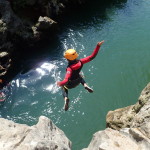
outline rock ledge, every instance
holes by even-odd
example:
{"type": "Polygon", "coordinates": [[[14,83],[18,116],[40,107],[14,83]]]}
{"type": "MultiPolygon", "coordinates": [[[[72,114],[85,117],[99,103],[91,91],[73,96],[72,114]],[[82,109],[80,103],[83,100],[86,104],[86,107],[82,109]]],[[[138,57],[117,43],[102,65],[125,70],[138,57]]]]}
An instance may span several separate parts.
{"type": "Polygon", "coordinates": [[[107,127],[105,130],[95,133],[91,142],[88,147],[82,150],[150,150],[150,82],[144,89],[141,93],[138,102],[134,105],[123,108],[118,109],[113,111],[109,111],[106,117],[107,127]]]}
{"type": "Polygon", "coordinates": [[[42,116],[39,118],[39,122],[36,125],[32,126],[28,126],[24,124],[21,124],[15,123],[12,121],[6,119],[0,118],[1,125],[0,128],[0,149],[3,150],[57,150],[71,150],[71,143],[67,137],[65,136],[64,132],[54,125],[52,121],[47,118],[47,117],[42,116]]]}

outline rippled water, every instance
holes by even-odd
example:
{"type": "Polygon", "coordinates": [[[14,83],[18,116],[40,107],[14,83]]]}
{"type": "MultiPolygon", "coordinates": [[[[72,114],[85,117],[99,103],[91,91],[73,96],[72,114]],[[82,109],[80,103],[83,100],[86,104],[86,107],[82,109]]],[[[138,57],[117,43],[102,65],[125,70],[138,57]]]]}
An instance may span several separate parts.
{"type": "MultiPolygon", "coordinates": [[[[59,38],[54,44],[47,47],[47,53],[39,57],[46,58],[39,61],[37,66],[23,74],[19,74],[4,90],[7,95],[7,99],[0,107],[0,116],[6,118],[13,120],[19,123],[24,123],[31,125],[37,123],[39,115],[44,115],[48,117],[60,128],[65,132],[67,136],[73,143],[73,150],[80,150],[85,147],[87,147],[94,133],[105,128],[105,119],[108,111],[134,104],[137,100],[141,91],[149,81],[150,77],[150,71],[149,67],[150,63],[150,31],[150,1],[144,0],[129,0],[125,3],[111,5],[102,7],[99,1],[95,6],[87,7],[89,11],[85,13],[85,11],[82,12],[67,18],[66,19],[63,29],[59,36],[59,38]],[[80,55],[80,58],[90,55],[95,47],[97,42],[102,40],[106,40],[95,60],[85,65],[83,71],[85,75],[85,79],[94,90],[94,94],[87,93],[81,85],[76,88],[69,91],[69,96],[71,101],[70,108],[66,113],[63,109],[63,99],[61,93],[61,89],[54,84],[65,76],[65,70],[67,63],[62,55],[65,50],[69,48],[73,48],[77,50],[80,55]]],[[[31,62],[36,60],[30,60],[31,62]]]]}

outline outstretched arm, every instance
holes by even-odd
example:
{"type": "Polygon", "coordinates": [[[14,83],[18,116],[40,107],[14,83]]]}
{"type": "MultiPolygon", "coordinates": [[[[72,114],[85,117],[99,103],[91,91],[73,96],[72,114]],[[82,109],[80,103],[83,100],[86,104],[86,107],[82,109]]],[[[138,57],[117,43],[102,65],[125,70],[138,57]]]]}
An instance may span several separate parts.
{"type": "Polygon", "coordinates": [[[69,80],[69,79],[71,76],[72,72],[71,68],[67,68],[65,77],[63,81],[57,82],[57,85],[62,86],[66,84],[69,80]]]}
{"type": "Polygon", "coordinates": [[[91,55],[81,59],[80,60],[83,64],[87,63],[94,59],[98,53],[100,49],[100,46],[105,42],[103,41],[99,42],[98,42],[96,47],[92,53],[91,55]]]}

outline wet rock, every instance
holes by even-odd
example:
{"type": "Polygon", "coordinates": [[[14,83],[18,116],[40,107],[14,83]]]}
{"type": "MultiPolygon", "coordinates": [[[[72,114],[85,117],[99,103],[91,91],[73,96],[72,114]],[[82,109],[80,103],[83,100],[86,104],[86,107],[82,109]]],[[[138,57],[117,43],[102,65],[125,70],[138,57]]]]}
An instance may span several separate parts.
{"type": "Polygon", "coordinates": [[[44,37],[48,36],[49,33],[53,33],[52,32],[57,30],[58,28],[57,23],[48,17],[44,17],[40,16],[36,25],[32,27],[33,32],[35,37],[38,38],[40,38],[44,36],[44,37]]]}
{"type": "Polygon", "coordinates": [[[0,52],[0,78],[6,74],[7,72],[7,71],[11,65],[11,59],[8,53],[6,52],[0,52]]]}
{"type": "Polygon", "coordinates": [[[39,119],[39,121],[36,125],[32,126],[28,126],[24,124],[18,124],[8,120],[1,118],[0,119],[1,124],[0,129],[0,139],[1,137],[0,144],[0,149],[5,150],[57,150],[71,150],[71,143],[65,135],[63,131],[62,131],[53,124],[52,121],[47,118],[43,116],[42,115],[39,119]]]}
{"type": "Polygon", "coordinates": [[[46,30],[46,31],[51,29],[51,27],[56,25],[57,23],[48,17],[44,17],[40,16],[38,22],[35,26],[39,32],[40,31],[46,30]]]}
{"type": "MultiPolygon", "coordinates": [[[[31,50],[38,49],[38,47],[42,47],[46,41],[46,40],[50,40],[54,38],[57,33],[59,29],[59,23],[57,23],[61,15],[64,12],[68,10],[69,6],[73,6],[81,4],[85,0],[29,0],[0,0],[0,52],[6,51],[7,52],[12,56],[12,61],[15,67],[19,65],[15,64],[17,63],[21,65],[19,61],[21,61],[21,57],[23,53],[27,53],[31,50]],[[42,46],[39,44],[43,44],[42,46]]],[[[0,69],[2,74],[0,75],[5,76],[4,79],[7,83],[15,76],[15,72],[11,77],[11,72],[13,69],[5,72],[2,67],[0,69]]],[[[13,64],[12,67],[13,68],[13,64]]]]}

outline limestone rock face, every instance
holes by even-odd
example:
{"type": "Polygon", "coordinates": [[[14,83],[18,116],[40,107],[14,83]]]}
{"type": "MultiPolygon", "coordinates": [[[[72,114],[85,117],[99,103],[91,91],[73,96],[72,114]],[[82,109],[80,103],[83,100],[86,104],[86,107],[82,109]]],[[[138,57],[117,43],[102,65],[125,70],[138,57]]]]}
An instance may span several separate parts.
{"type": "Polygon", "coordinates": [[[121,128],[125,128],[130,126],[131,122],[131,121],[135,115],[135,112],[133,110],[133,106],[129,106],[127,107],[118,109],[114,111],[109,111],[106,118],[107,126],[108,127],[112,128],[113,129],[119,130],[121,128]]]}
{"type": "Polygon", "coordinates": [[[93,138],[91,142],[88,147],[82,150],[149,150],[150,146],[150,139],[149,139],[136,128],[130,128],[132,129],[126,128],[122,129],[124,130],[119,131],[108,128],[103,131],[100,131],[94,134],[93,138]]]}
{"type": "Polygon", "coordinates": [[[120,128],[133,127],[137,127],[146,122],[150,121],[150,108],[149,110],[150,104],[150,82],[142,91],[137,103],[134,105],[123,108],[118,109],[113,111],[109,111],[106,117],[107,127],[108,127],[119,130],[120,128]]]}
{"type": "Polygon", "coordinates": [[[42,115],[39,119],[39,121],[36,125],[32,126],[31,127],[26,125],[14,123],[15,122],[11,121],[1,118],[0,120],[1,124],[0,129],[0,149],[3,150],[71,150],[71,143],[65,135],[63,131],[62,131],[53,124],[52,121],[47,118],[43,116],[42,115]]]}
{"type": "Polygon", "coordinates": [[[106,118],[107,126],[108,127],[110,127],[102,131],[95,133],[93,138],[91,142],[87,148],[83,150],[150,150],[150,82],[142,91],[137,103],[134,105],[123,108],[118,109],[113,111],[109,111],[106,118]]]}
{"type": "MultiPolygon", "coordinates": [[[[7,72],[7,71],[11,66],[11,60],[9,54],[6,52],[4,51],[0,53],[0,76],[4,76],[7,72]]],[[[2,83],[1,83],[0,84],[0,90],[1,88],[2,83]]],[[[1,80],[1,82],[4,82],[2,80],[1,80]]]]}
{"type": "Polygon", "coordinates": [[[47,33],[52,32],[57,30],[57,22],[56,22],[48,17],[44,17],[40,16],[38,20],[38,21],[35,26],[32,27],[33,33],[34,33],[34,37],[38,38],[39,36],[41,38],[47,35],[47,33]]]}

